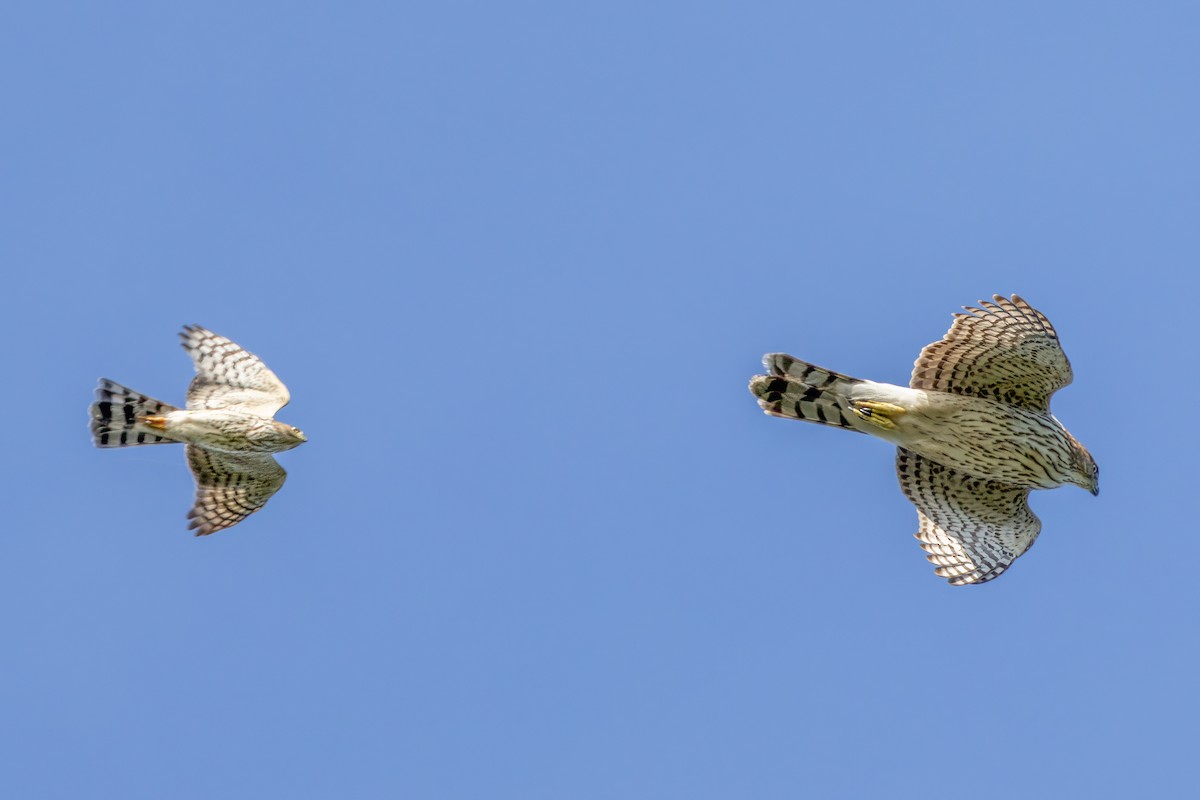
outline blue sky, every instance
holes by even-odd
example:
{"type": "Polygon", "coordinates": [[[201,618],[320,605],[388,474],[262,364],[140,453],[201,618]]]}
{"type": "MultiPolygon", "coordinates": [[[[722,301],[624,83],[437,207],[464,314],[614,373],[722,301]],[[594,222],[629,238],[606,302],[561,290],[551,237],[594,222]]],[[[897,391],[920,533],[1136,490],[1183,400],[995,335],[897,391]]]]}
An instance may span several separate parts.
{"type": "Polygon", "coordinates": [[[1194,500],[1195,291],[1200,238],[1200,118],[1195,100],[1200,12],[1187,3],[608,3],[8,4],[0,13],[0,78],[7,124],[0,126],[6,361],[12,384],[4,473],[2,783],[5,796],[57,798],[632,798],[1024,796],[1179,796],[1191,788],[1198,712],[1194,500]],[[1074,488],[1034,495],[1044,535],[1005,577],[984,587],[953,589],[931,574],[883,442],[762,416],[745,387],[764,352],[783,351],[858,376],[903,383],[921,346],[942,336],[956,308],[996,292],[1022,294],[1057,325],[1077,375],[1053,409],[1102,465],[1100,498],[1074,488]],[[310,443],[280,457],[290,479],[265,511],[232,530],[196,540],[185,529],[192,488],[180,448],[92,449],[85,410],[100,375],[179,403],[192,369],[175,336],[185,322],[208,326],[261,355],[293,392],[280,418],[306,431],[310,443]]]}

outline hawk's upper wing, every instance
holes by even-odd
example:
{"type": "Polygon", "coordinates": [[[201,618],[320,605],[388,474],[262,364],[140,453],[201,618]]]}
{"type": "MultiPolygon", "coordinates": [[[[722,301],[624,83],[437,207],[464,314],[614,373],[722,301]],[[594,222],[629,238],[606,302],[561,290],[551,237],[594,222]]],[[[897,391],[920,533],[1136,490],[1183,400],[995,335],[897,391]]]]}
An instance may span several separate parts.
{"type": "Polygon", "coordinates": [[[187,409],[218,409],[236,405],[269,418],[291,400],[287,388],[258,358],[230,340],[198,326],[186,326],[181,334],[182,345],[194,361],[197,374],[189,386],[187,397],[187,409]]]}
{"type": "Polygon", "coordinates": [[[918,511],[920,527],[916,535],[930,562],[937,564],[936,574],[946,578],[953,585],[980,583],[996,578],[1033,544],[1040,531],[1041,523],[1028,507],[1027,500],[1031,490],[971,477],[901,448],[897,456],[897,470],[902,490],[918,511]]]}
{"type": "Polygon", "coordinates": [[[187,445],[188,462],[196,482],[196,499],[193,509],[189,513],[189,529],[196,529],[196,535],[206,535],[232,526],[264,507],[267,502],[284,484],[287,472],[268,454],[234,454],[210,450],[197,445],[187,445]]]}
{"type": "Polygon", "coordinates": [[[912,388],[943,391],[993,399],[1033,410],[1048,411],[1050,395],[1072,381],[1072,370],[1055,331],[1046,317],[1014,294],[1011,300],[995,295],[993,304],[982,300],[979,308],[966,307],[966,313],[958,314],[944,338],[925,347],[916,361],[910,384],[912,388]]]}

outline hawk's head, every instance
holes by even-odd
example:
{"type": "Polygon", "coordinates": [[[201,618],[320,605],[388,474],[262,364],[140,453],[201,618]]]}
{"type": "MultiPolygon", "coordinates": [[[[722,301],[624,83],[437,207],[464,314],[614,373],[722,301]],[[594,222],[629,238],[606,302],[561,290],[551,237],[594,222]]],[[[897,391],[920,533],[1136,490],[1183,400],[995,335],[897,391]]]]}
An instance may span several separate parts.
{"type": "Polygon", "coordinates": [[[275,420],[271,420],[271,428],[268,433],[272,445],[280,450],[291,449],[307,441],[306,436],[298,428],[275,420]]]}
{"type": "Polygon", "coordinates": [[[1098,495],[1098,466],[1087,449],[1072,437],[1071,464],[1073,472],[1069,482],[1088,490],[1094,495],[1098,495]]]}

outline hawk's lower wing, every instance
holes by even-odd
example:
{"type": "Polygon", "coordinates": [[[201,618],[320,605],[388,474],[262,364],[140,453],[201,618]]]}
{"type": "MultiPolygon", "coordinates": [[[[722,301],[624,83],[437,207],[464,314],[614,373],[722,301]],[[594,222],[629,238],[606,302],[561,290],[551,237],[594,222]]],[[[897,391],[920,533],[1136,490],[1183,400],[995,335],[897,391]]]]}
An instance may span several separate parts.
{"type": "Polygon", "coordinates": [[[946,578],[953,585],[982,583],[996,578],[1033,544],[1040,531],[1041,523],[1028,507],[1029,489],[971,477],[901,448],[897,456],[897,470],[902,490],[918,511],[920,527],[916,535],[930,562],[937,565],[936,574],[946,578]]]}
{"type": "Polygon", "coordinates": [[[206,535],[232,526],[264,507],[267,502],[284,484],[287,472],[268,454],[233,454],[211,450],[195,445],[188,445],[187,450],[188,461],[196,483],[196,499],[193,509],[189,513],[190,529],[196,529],[196,535],[206,535]]]}

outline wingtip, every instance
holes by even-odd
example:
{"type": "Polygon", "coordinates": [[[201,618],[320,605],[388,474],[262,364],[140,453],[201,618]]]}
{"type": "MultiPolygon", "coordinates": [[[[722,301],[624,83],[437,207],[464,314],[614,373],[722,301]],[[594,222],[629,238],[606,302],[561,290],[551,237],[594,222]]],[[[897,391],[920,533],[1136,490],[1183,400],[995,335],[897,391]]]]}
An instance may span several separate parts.
{"type": "Polygon", "coordinates": [[[189,521],[188,528],[189,531],[194,531],[194,536],[198,537],[210,535],[218,529],[212,528],[208,522],[201,520],[194,508],[189,510],[187,517],[189,521]]]}

